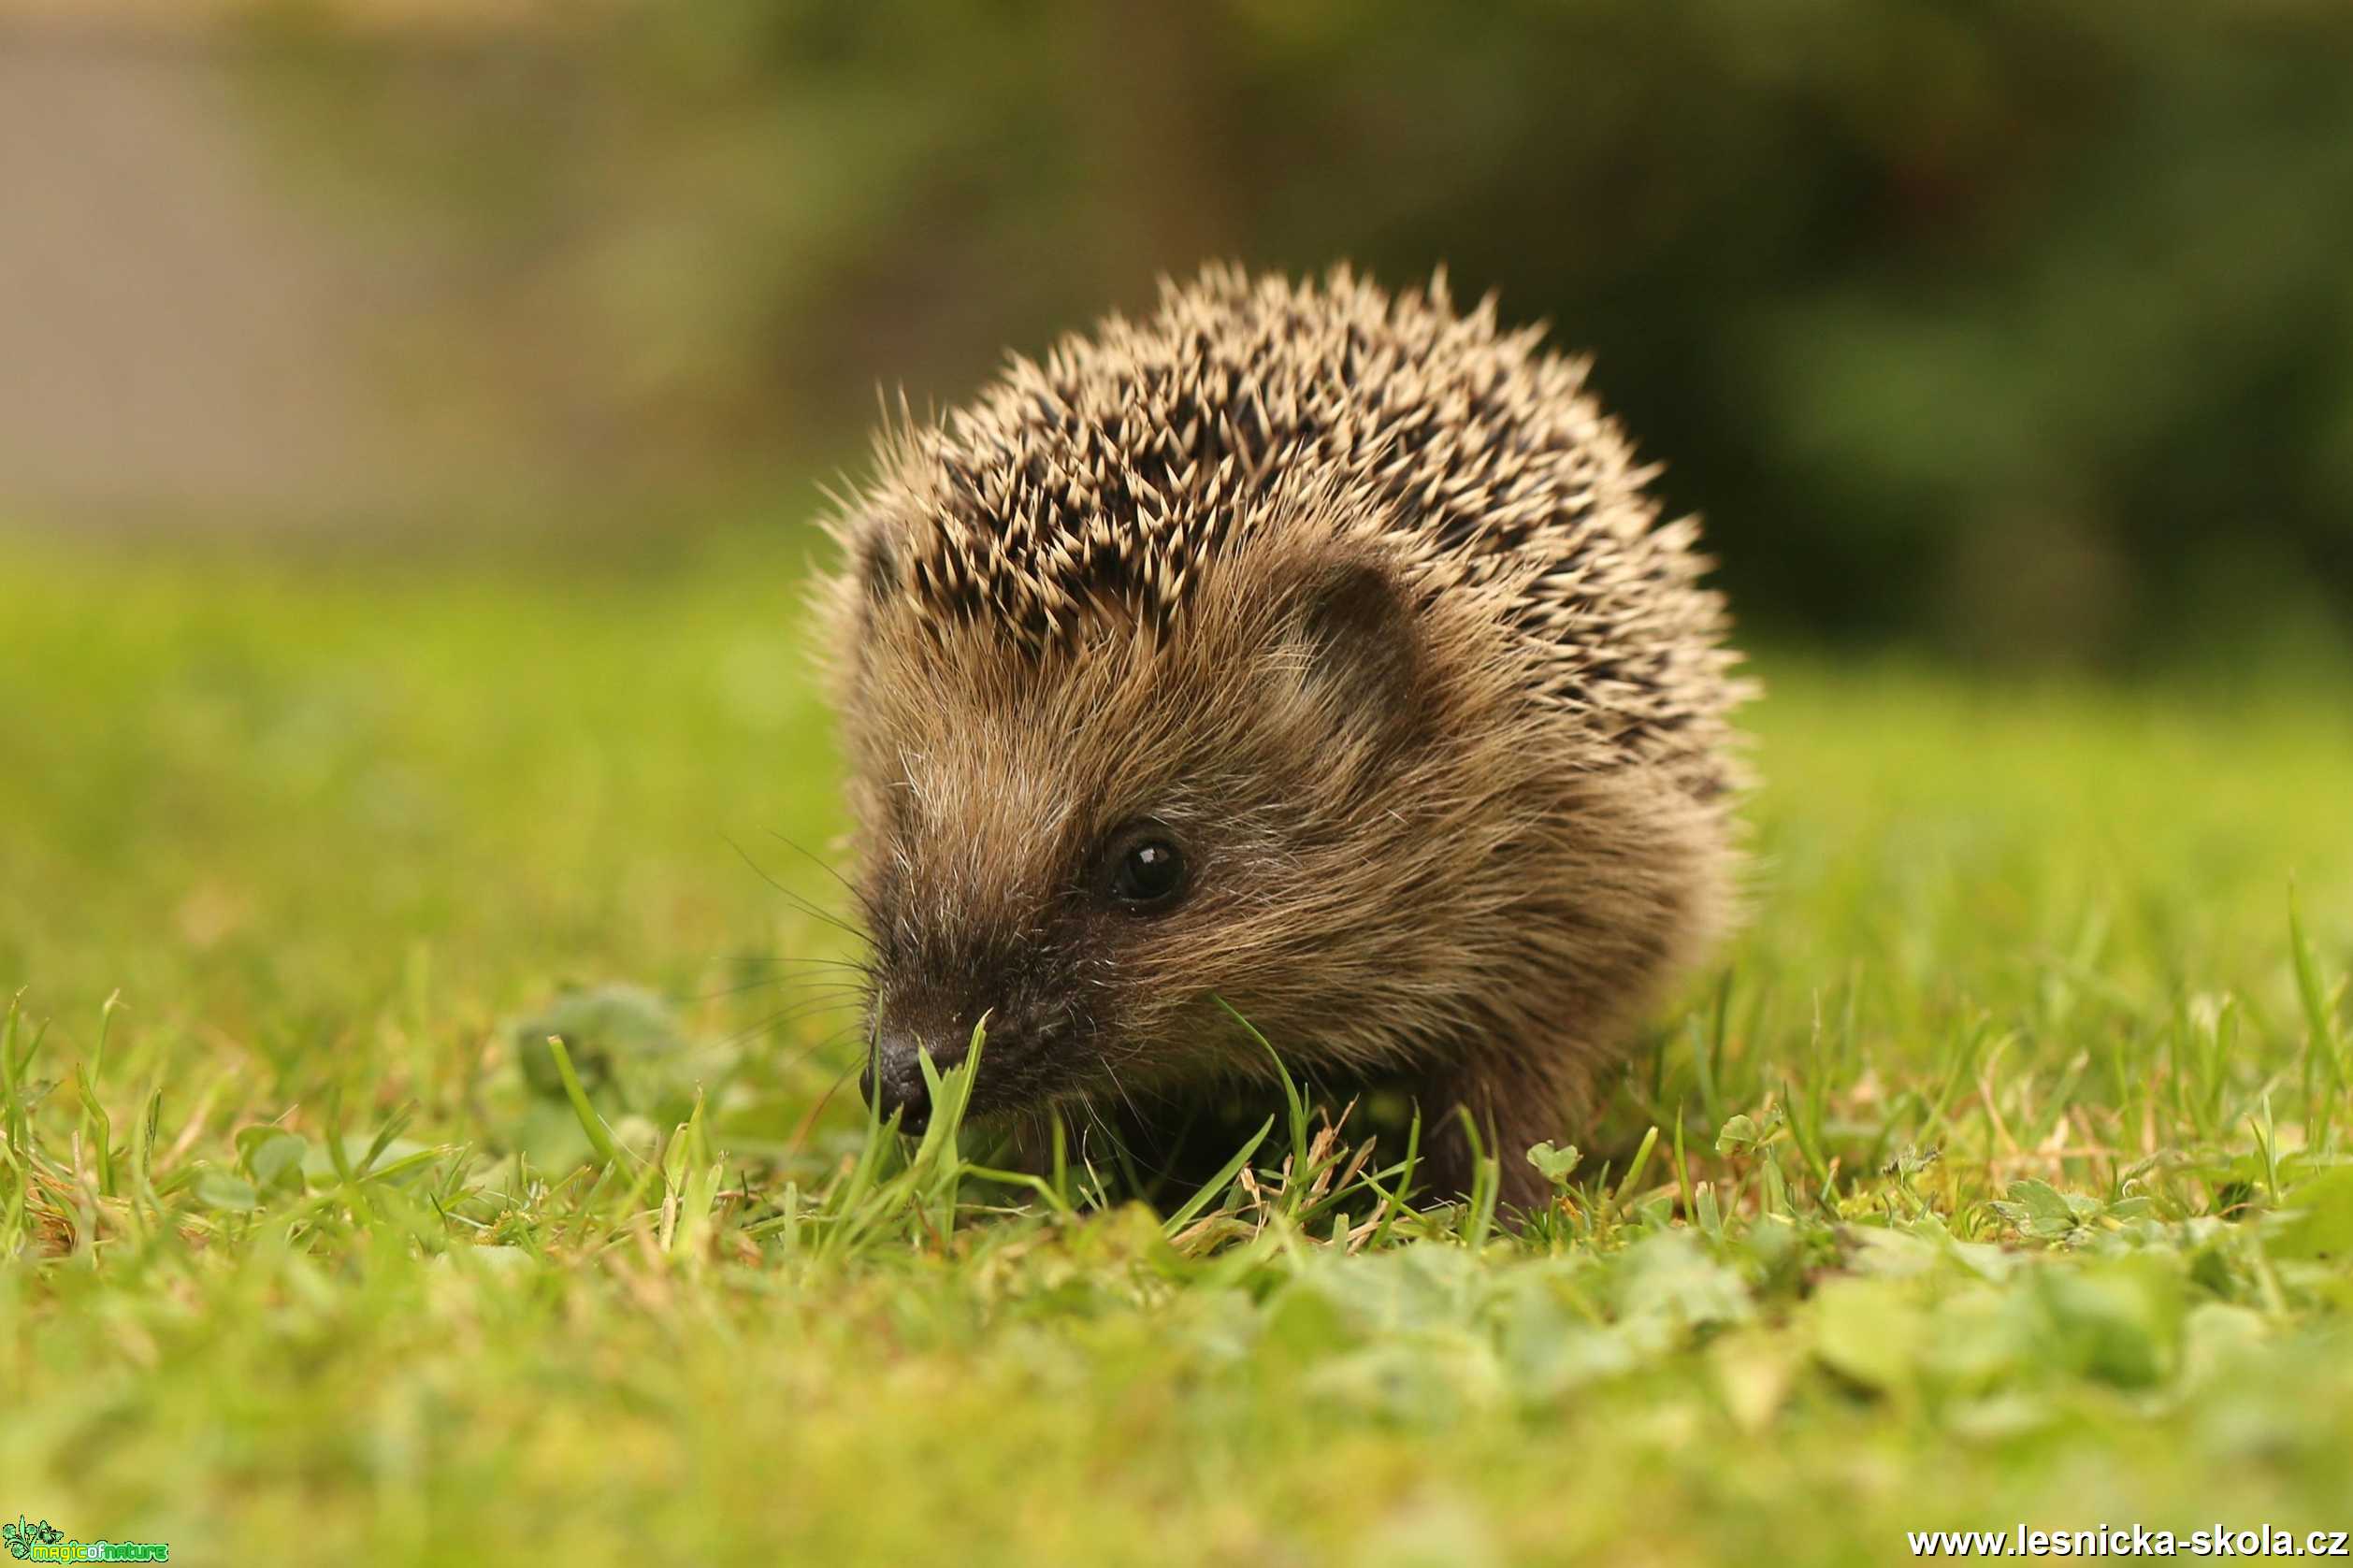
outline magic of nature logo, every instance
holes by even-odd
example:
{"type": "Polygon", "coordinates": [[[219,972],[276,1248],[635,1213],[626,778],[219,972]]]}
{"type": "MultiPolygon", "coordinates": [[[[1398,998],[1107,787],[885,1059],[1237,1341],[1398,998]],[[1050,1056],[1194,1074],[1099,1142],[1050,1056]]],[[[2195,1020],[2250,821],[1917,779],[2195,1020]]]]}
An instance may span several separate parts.
{"type": "Polygon", "coordinates": [[[39,1562],[80,1563],[85,1562],[168,1561],[168,1545],[158,1542],[84,1541],[67,1538],[63,1532],[45,1519],[34,1523],[22,1516],[14,1522],[0,1523],[0,1541],[12,1560],[39,1562]]]}

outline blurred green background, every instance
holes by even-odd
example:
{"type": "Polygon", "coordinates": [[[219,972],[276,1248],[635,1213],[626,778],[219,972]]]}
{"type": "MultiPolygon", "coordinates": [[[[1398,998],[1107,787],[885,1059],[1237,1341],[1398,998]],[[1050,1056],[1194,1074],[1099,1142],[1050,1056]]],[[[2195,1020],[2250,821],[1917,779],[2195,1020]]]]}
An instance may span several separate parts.
{"type": "Polygon", "coordinates": [[[226,1561],[305,1541],[319,1561],[800,1561],[1646,1562],[1890,1561],[1904,1530],[1949,1525],[2341,1526],[2353,1424],[2353,1046],[2343,1006],[2353,926],[2353,7],[2341,0],[1388,4],[689,0],[0,0],[0,1510],[226,1561]],[[863,1004],[834,875],[839,778],[800,613],[821,484],[859,463],[878,385],[946,406],[996,365],[1219,255],[1304,272],[1341,260],[1550,320],[1711,533],[1760,673],[1746,930],[1651,1028],[1553,1211],[1521,1230],[1459,1205],[1344,1242],[1280,1135],[1176,1245],[1133,1209],[1063,1221],[974,1178],[960,1216],[907,1172],[876,1185],[855,1082],[863,1004]],[[570,1036],[585,1118],[545,1044],[570,1036]]]}
{"type": "Polygon", "coordinates": [[[2353,9],[2332,0],[1827,4],[1818,0],[1530,0],[1474,8],[1403,4],[715,0],[538,7],[518,0],[372,0],[244,7],[15,0],[0,5],[0,283],[12,345],[0,358],[0,516],[65,529],[219,526],[431,550],[492,538],[670,549],[700,529],[814,513],[816,479],[858,463],[878,385],[944,405],[966,396],[1008,345],[1030,351],[1212,256],[1306,272],[1345,257],[1396,283],[1447,266],[1458,295],[1497,291],[1508,318],[1548,318],[1665,471],[1671,502],[1704,512],[1744,622],[1776,639],[1906,644],[1966,661],[2109,667],[2339,657],[2353,577],[2353,9]]]}

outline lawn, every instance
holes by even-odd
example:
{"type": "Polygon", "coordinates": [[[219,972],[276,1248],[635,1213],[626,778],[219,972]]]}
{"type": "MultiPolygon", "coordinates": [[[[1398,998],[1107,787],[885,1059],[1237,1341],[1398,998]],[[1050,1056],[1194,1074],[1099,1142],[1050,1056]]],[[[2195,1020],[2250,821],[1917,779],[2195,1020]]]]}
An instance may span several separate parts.
{"type": "Polygon", "coordinates": [[[1117,1201],[1117,1174],[1078,1168],[1035,1189],[979,1175],[974,1129],[911,1150],[871,1130],[844,1078],[854,1011],[843,982],[833,771],[798,627],[800,536],[782,530],[665,565],[269,563],[240,553],[0,545],[0,996],[20,993],[0,1050],[0,1510],[81,1538],[169,1543],[171,1560],[1274,1562],[1905,1561],[1907,1530],[2353,1528],[2353,1037],[2341,990],[2353,953],[2353,675],[2113,688],[1764,652],[1750,926],[1725,963],[1671,1009],[1541,1217],[1400,1201],[1393,1149],[1279,1116],[1246,1172],[1188,1211],[1117,1201]]]}

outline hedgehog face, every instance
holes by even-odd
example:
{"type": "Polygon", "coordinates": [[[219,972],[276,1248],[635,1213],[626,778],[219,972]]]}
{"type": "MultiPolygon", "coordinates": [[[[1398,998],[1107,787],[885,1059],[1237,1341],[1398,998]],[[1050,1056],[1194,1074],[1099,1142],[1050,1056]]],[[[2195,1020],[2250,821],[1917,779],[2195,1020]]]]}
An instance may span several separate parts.
{"type": "Polygon", "coordinates": [[[1222,580],[1164,633],[1115,611],[1094,617],[1069,647],[1037,657],[984,619],[941,627],[882,612],[869,625],[852,744],[874,945],[867,1094],[918,1124],[927,1110],[918,1053],[952,1065],[984,1017],[988,1043],[973,1104],[981,1112],[1026,1110],[1057,1100],[1160,1097],[1191,1080],[1263,1072],[1266,1065],[1218,1000],[1268,1030],[1297,1029],[1329,1038],[1354,976],[1317,969],[1397,867],[1366,821],[1405,822],[1383,802],[1417,798],[1404,775],[1425,762],[1415,687],[1436,678],[1393,568],[1327,539],[1304,551],[1262,552],[1211,568],[1222,580]]]}

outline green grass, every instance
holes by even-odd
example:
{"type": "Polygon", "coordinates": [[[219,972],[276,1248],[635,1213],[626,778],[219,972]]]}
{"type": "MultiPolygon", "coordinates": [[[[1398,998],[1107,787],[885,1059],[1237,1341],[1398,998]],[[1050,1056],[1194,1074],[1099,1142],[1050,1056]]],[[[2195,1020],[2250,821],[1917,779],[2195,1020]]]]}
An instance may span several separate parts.
{"type": "Polygon", "coordinates": [[[1903,1561],[1905,1530],[1971,1525],[2346,1528],[2353,1415],[2353,1041],[2341,991],[2353,949],[2353,680],[2129,693],[1765,656],[1752,925],[1725,967],[1684,999],[1537,1222],[1395,1202],[1394,1161],[1279,1117],[1246,1172],[1189,1215],[1095,1205],[1084,1168],[1036,1189],[989,1180],[945,1128],[914,1155],[871,1130],[847,1089],[841,934],[798,904],[839,905],[830,878],[786,841],[830,854],[837,807],[782,540],[654,574],[324,568],[0,546],[0,994],[23,990],[0,1053],[0,1507],[90,1538],[169,1541],[174,1561],[494,1559],[1098,1562],[1903,1561]]]}

